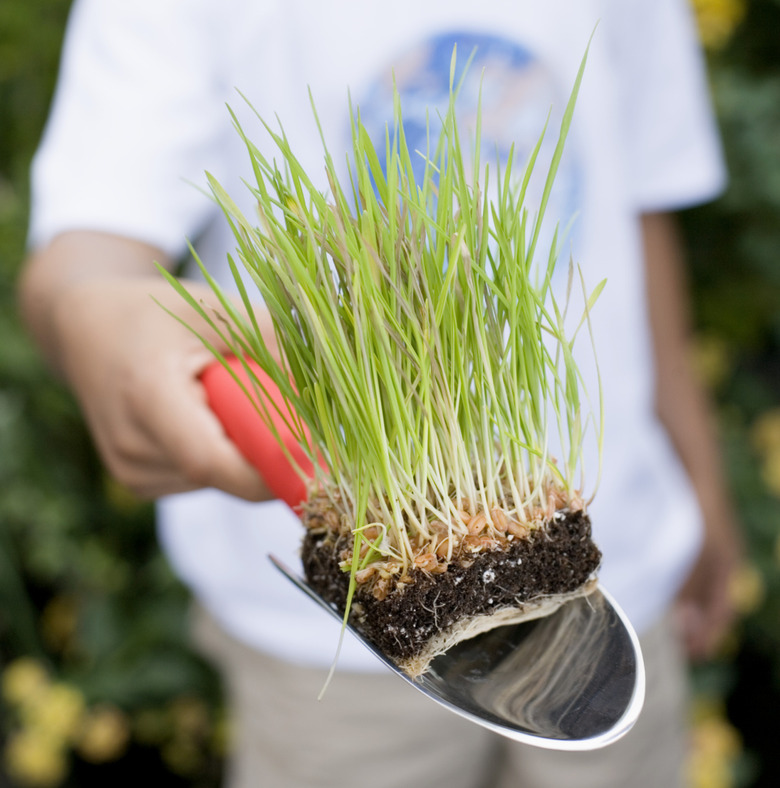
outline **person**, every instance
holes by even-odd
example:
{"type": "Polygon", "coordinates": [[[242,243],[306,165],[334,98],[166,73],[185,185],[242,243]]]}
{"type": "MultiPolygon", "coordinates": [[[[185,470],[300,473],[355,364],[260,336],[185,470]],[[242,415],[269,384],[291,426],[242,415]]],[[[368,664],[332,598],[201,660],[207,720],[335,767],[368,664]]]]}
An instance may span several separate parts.
{"type": "Polygon", "coordinates": [[[421,785],[436,786],[651,786],[680,784],[685,748],[685,650],[693,659],[711,654],[731,619],[727,582],[739,555],[739,538],[719,464],[709,407],[688,361],[689,321],[682,246],[671,212],[718,195],[725,176],[692,21],[684,0],[592,0],[411,2],[267,0],[74,0],[51,116],[33,165],[30,252],[18,285],[23,315],[49,361],[73,389],[108,470],[138,495],[159,499],[160,543],[199,603],[194,625],[198,642],[224,669],[237,724],[228,777],[230,786],[421,785]],[[215,300],[187,257],[188,238],[216,278],[230,287],[226,256],[234,247],[228,226],[199,186],[209,170],[248,213],[253,199],[241,180],[251,175],[243,144],[232,127],[225,103],[258,146],[268,146],[268,136],[254,115],[280,119],[296,153],[309,173],[322,173],[322,146],[311,113],[309,90],[331,152],[348,149],[348,96],[376,128],[391,117],[392,74],[399,88],[409,128],[424,134],[426,110],[445,98],[452,45],[474,56],[470,68],[482,84],[483,133],[505,157],[512,143],[524,158],[550,110],[559,116],[592,35],[585,76],[549,213],[574,220],[569,245],[588,282],[609,281],[591,317],[605,395],[605,432],[602,483],[589,510],[604,558],[600,576],[641,634],[648,674],[647,704],[636,726],[621,742],[593,753],[557,753],[508,743],[446,712],[401,685],[356,644],[346,641],[336,676],[321,703],[316,701],[338,640],[338,627],[269,566],[268,552],[294,563],[302,529],[291,509],[272,499],[262,479],[231,443],[208,406],[199,377],[213,357],[161,304],[192,323],[194,315],[153,266],[184,267],[189,290],[210,305],[215,300]]]}

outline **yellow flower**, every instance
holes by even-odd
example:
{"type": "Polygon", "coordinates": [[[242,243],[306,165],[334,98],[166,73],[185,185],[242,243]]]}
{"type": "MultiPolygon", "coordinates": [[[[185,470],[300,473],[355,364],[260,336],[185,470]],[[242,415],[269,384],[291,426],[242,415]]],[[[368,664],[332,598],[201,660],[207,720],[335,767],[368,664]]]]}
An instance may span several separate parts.
{"type": "Polygon", "coordinates": [[[728,42],[738,25],[742,20],[746,11],[746,0],[693,0],[693,6],[699,30],[700,39],[705,47],[712,50],[722,48],[728,42]]]}
{"type": "Polygon", "coordinates": [[[694,722],[691,739],[691,749],[687,767],[689,788],[731,788],[734,784],[734,764],[742,749],[741,739],[737,731],[727,720],[722,704],[711,700],[699,698],[694,704],[693,716],[694,722]]]}
{"type": "Polygon", "coordinates": [[[21,708],[21,716],[26,725],[44,733],[54,740],[64,742],[72,741],[78,734],[85,708],[85,699],[78,689],[65,683],[58,682],[50,685],[45,691],[37,695],[32,701],[21,708]]]}
{"type": "Polygon", "coordinates": [[[769,492],[780,497],[780,407],[765,412],[757,418],[751,429],[750,434],[751,443],[761,459],[761,476],[769,492]]]}
{"type": "Polygon", "coordinates": [[[751,442],[758,453],[762,455],[766,455],[775,451],[780,451],[780,408],[774,408],[763,413],[757,418],[750,431],[751,442]]]}
{"type": "Polygon", "coordinates": [[[126,750],[130,737],[130,731],[128,721],[123,712],[115,707],[108,705],[103,705],[91,709],[84,718],[76,745],[78,753],[87,761],[93,763],[102,763],[118,759],[126,750]]]}
{"type": "Polygon", "coordinates": [[[762,478],[769,492],[780,498],[780,448],[774,450],[766,455],[762,464],[761,472],[762,478]]]}
{"type": "Polygon", "coordinates": [[[41,662],[31,657],[21,657],[10,663],[3,672],[2,679],[2,697],[10,706],[18,706],[28,702],[41,693],[49,686],[49,679],[48,674],[41,662]]]}
{"type": "Polygon", "coordinates": [[[713,761],[694,753],[689,759],[687,767],[687,785],[691,788],[733,788],[735,783],[729,767],[720,761],[713,761]]]}
{"type": "Polygon", "coordinates": [[[745,615],[752,613],[761,605],[765,596],[765,585],[763,576],[756,566],[745,562],[732,576],[729,590],[733,604],[738,613],[745,615]]]}
{"type": "Polygon", "coordinates": [[[698,336],[692,348],[692,361],[693,367],[699,378],[706,387],[714,389],[724,382],[731,370],[731,358],[726,343],[716,336],[698,336]]]}
{"type": "Polygon", "coordinates": [[[4,754],[5,763],[8,773],[18,784],[35,788],[53,788],[61,783],[65,778],[68,766],[65,750],[61,745],[43,732],[35,729],[25,729],[10,736],[6,744],[4,754]]]}
{"type": "Polygon", "coordinates": [[[702,721],[697,727],[694,735],[700,751],[706,753],[710,756],[728,761],[736,757],[741,752],[741,738],[734,728],[725,718],[713,718],[702,721]]]}

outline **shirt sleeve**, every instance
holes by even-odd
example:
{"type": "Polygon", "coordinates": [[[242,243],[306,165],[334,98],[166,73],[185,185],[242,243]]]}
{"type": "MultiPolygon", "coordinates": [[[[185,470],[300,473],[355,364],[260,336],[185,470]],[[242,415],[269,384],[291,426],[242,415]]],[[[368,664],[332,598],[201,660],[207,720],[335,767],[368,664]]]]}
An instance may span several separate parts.
{"type": "Polygon", "coordinates": [[[69,20],[57,89],[41,144],[32,164],[31,182],[32,195],[29,245],[40,245],[65,230],[86,229],[116,233],[149,242],[175,258],[185,251],[187,238],[195,236],[214,210],[211,200],[200,190],[206,169],[221,175],[220,141],[231,126],[225,105],[226,94],[215,59],[215,32],[207,17],[207,5],[200,0],[76,0],[69,20]]]}
{"type": "Polygon", "coordinates": [[[613,30],[613,44],[621,64],[618,76],[622,113],[627,143],[628,189],[635,208],[640,211],[675,210],[713,199],[725,188],[726,174],[717,127],[712,109],[704,59],[698,42],[692,12],[686,0],[614,0],[610,6],[619,23],[613,30]]]}

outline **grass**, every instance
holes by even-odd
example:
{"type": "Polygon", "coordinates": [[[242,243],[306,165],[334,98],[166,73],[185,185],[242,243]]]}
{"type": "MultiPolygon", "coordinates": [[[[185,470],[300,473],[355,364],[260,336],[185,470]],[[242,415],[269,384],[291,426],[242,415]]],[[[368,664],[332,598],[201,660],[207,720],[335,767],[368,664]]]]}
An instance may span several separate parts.
{"type": "MultiPolygon", "coordinates": [[[[290,409],[289,425],[315,463],[310,498],[339,511],[343,529],[353,536],[353,549],[343,562],[355,582],[391,564],[402,571],[445,565],[470,537],[513,537],[540,525],[561,507],[583,508],[581,453],[588,428],[600,435],[601,414],[590,414],[573,350],[576,337],[590,327],[589,312],[605,283],[584,294],[585,309],[574,332],[566,335],[568,292],[562,305],[552,292],[552,273],[560,253],[559,232],[543,254],[538,246],[547,203],[572,119],[586,59],[582,61],[563,119],[539,205],[532,210],[524,202],[546,129],[521,172],[517,172],[513,151],[503,167],[480,162],[480,120],[466,149],[458,128],[454,52],[447,113],[429,122],[429,150],[410,151],[405,140],[401,101],[396,91],[394,117],[382,141],[385,167],[356,110],[351,110],[352,148],[344,177],[323,141],[323,160],[328,189],[323,193],[301,166],[283,130],[259,119],[276,146],[275,159],[259,149],[232,116],[249,154],[255,181],[248,185],[257,205],[257,217],[247,217],[212,175],[207,182],[233,231],[237,247],[229,262],[246,311],[242,313],[201,265],[222,306],[222,315],[207,312],[172,276],[169,280],[240,358],[253,358],[275,381],[290,409]],[[276,362],[254,316],[261,307],[269,310],[283,362],[276,362]],[[424,157],[424,175],[415,179],[414,157],[424,157]],[[562,446],[561,457],[551,457],[550,445],[562,446]],[[330,471],[323,471],[316,460],[321,455],[330,471]]],[[[246,392],[266,420],[259,379],[246,392]]],[[[569,291],[575,278],[570,266],[569,291]]]]}

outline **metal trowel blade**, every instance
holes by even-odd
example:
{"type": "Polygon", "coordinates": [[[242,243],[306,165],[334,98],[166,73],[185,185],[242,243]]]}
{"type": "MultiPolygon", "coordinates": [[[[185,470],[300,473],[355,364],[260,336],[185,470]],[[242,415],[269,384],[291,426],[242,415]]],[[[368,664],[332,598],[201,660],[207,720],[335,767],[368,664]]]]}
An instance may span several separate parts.
{"type": "MultiPolygon", "coordinates": [[[[566,602],[557,611],[543,618],[497,628],[460,643],[434,659],[425,674],[413,680],[350,625],[347,630],[392,671],[418,691],[450,711],[511,740],[543,748],[568,751],[583,751],[601,748],[621,738],[635,723],[644,701],[645,681],[644,665],[637,636],[622,610],[600,585],[591,594],[566,602]]],[[[342,615],[305,582],[274,556],[269,556],[274,565],[297,587],[340,622],[342,615]]]]}

